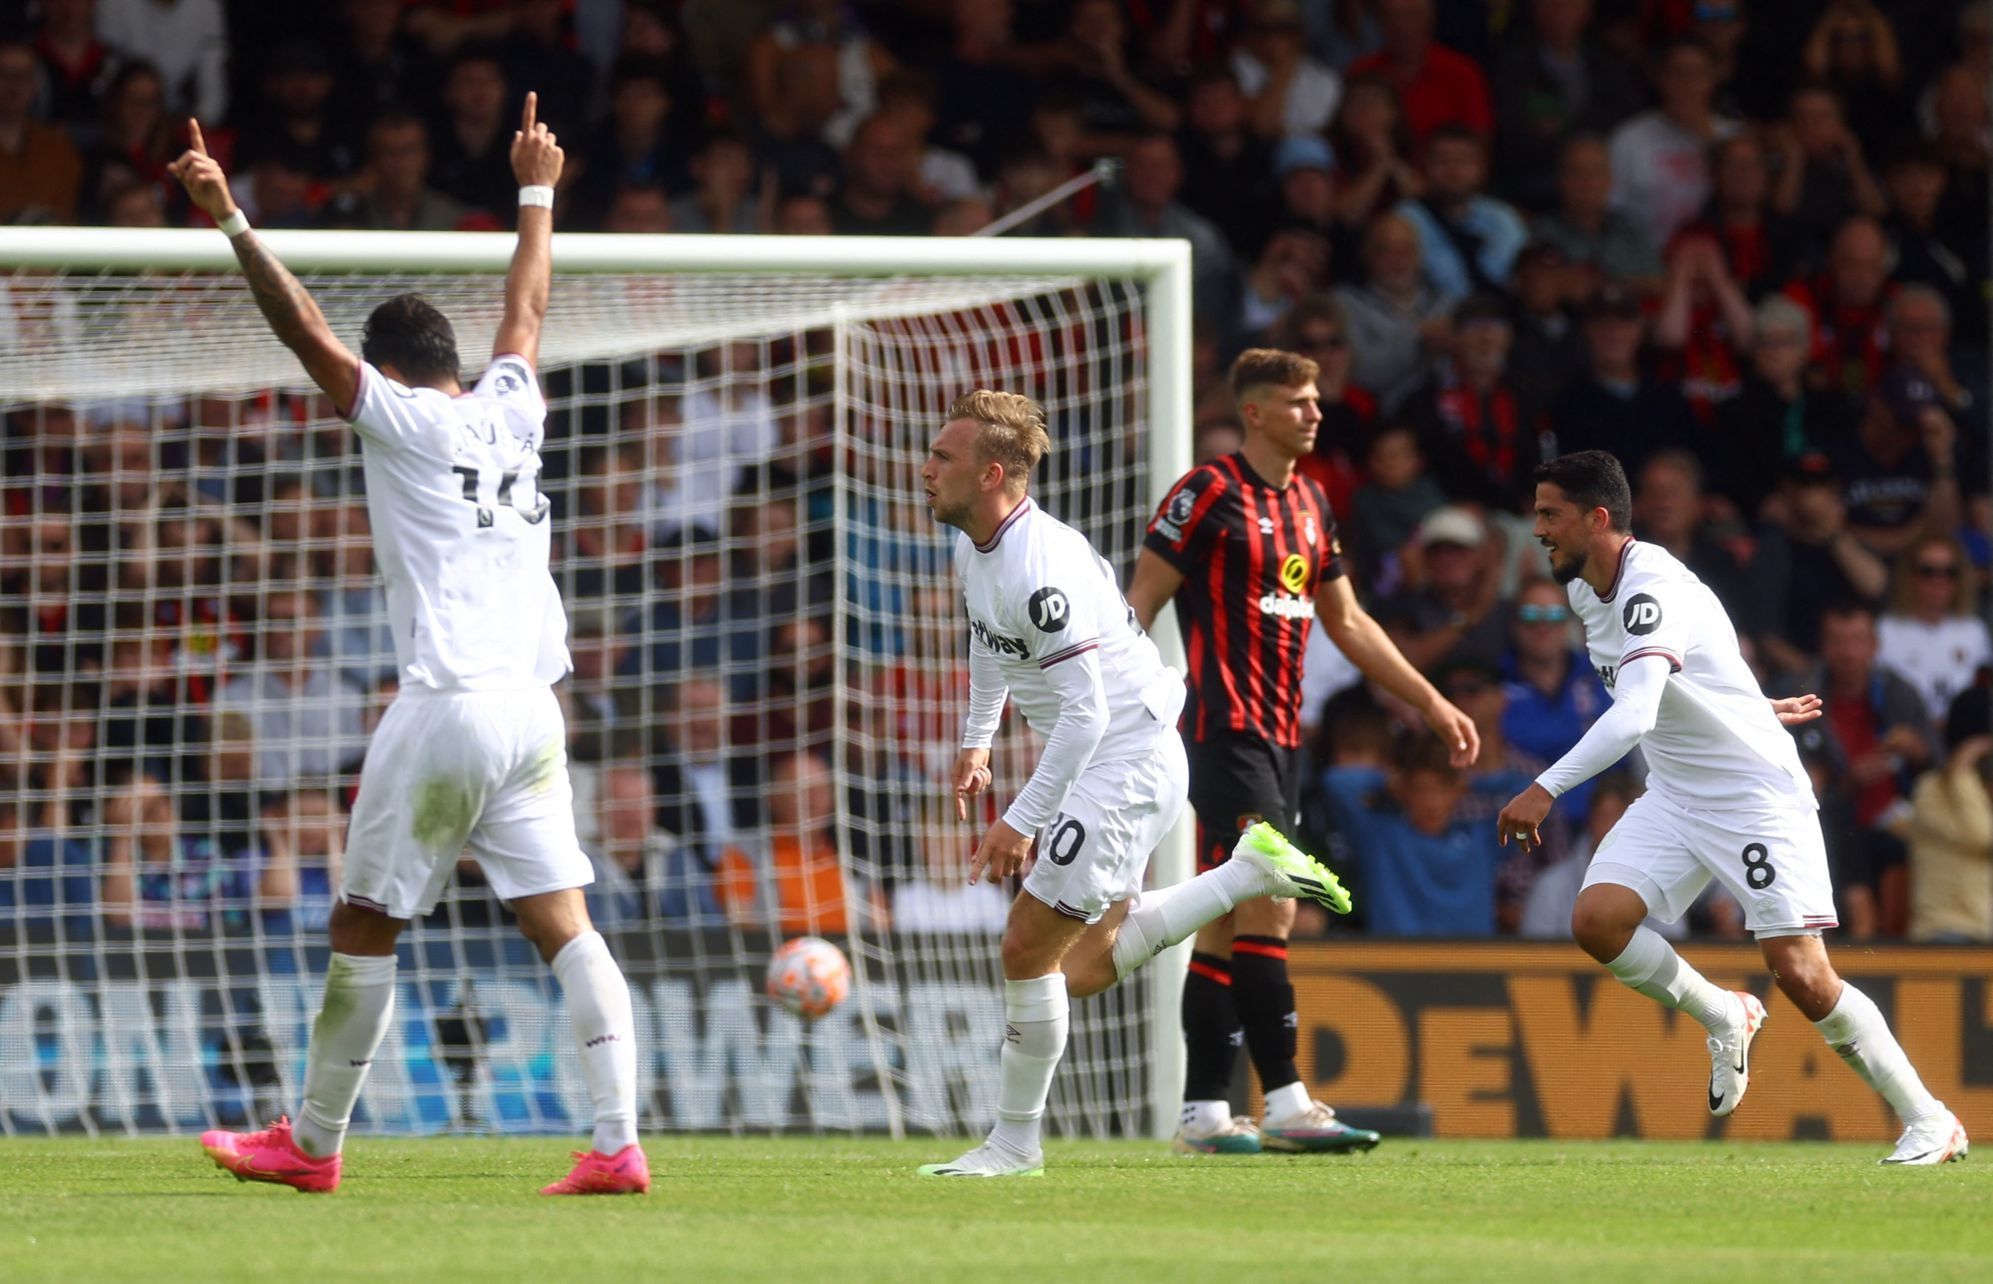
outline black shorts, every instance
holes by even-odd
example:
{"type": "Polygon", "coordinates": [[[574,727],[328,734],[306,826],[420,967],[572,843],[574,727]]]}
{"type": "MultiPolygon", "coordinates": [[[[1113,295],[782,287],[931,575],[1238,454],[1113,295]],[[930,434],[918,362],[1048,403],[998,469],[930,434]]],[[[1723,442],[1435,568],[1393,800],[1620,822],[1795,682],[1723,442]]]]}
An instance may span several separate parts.
{"type": "Polygon", "coordinates": [[[1200,742],[1186,742],[1190,778],[1188,798],[1197,816],[1197,868],[1201,872],[1227,861],[1240,833],[1262,819],[1291,835],[1298,816],[1300,784],[1300,749],[1282,748],[1260,737],[1219,731],[1200,742]]]}

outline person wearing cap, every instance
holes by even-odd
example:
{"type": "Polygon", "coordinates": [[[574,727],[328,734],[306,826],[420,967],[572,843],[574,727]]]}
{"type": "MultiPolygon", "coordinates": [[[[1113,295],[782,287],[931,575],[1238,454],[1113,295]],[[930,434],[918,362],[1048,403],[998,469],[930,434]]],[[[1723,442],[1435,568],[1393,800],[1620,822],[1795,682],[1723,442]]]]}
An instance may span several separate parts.
{"type": "Polygon", "coordinates": [[[1531,474],[1539,459],[1540,410],[1514,387],[1506,369],[1513,335],[1508,308],[1500,297],[1478,293],[1462,301],[1453,314],[1454,350],[1433,377],[1409,398],[1401,413],[1421,433],[1423,453],[1433,466],[1433,474],[1451,502],[1477,504],[1500,512],[1523,507],[1533,490],[1531,474]]]}
{"type": "Polygon", "coordinates": [[[1428,673],[1447,663],[1470,661],[1491,667],[1497,666],[1508,645],[1506,619],[1499,596],[1494,551],[1486,522],[1471,509],[1449,505],[1429,513],[1420,524],[1406,558],[1407,578],[1413,586],[1380,603],[1378,614],[1392,640],[1415,668],[1428,673]]]}
{"type": "Polygon", "coordinates": [[[1482,136],[1463,126],[1443,125],[1427,138],[1421,156],[1421,169],[1427,181],[1424,197],[1402,203],[1398,210],[1420,230],[1423,254],[1422,267],[1427,281],[1444,296],[1457,299],[1477,291],[1504,288],[1517,255],[1528,238],[1526,226],[1514,207],[1483,192],[1488,176],[1486,143],[1482,136]]]}
{"type": "Polygon", "coordinates": [[[1257,0],[1246,23],[1244,36],[1232,54],[1231,67],[1243,92],[1250,98],[1253,127],[1262,137],[1301,137],[1319,135],[1333,115],[1341,93],[1340,76],[1308,53],[1300,6],[1295,0],[1257,0]]]}
{"type": "Polygon", "coordinates": [[[1755,640],[1761,667],[1775,673],[1803,671],[1814,662],[1819,643],[1821,616],[1828,603],[1845,600],[1878,600],[1887,589],[1888,565],[1853,536],[1847,525],[1847,509],[1832,460],[1823,451],[1811,450],[1794,457],[1786,466],[1781,495],[1783,519],[1762,529],[1752,564],[1755,640]]]}
{"type": "Polygon", "coordinates": [[[1955,530],[1963,508],[1958,477],[1959,453],[1958,429],[1946,412],[1936,386],[1909,367],[1892,368],[1869,399],[1854,438],[1836,443],[1830,451],[1845,487],[1850,531],[1869,548],[1886,559],[1900,553],[1924,530],[1955,530]]]}
{"type": "Polygon", "coordinates": [[[1557,441],[1553,455],[1587,449],[1603,450],[1617,456],[1628,473],[1636,473],[1649,455],[1667,448],[1694,449],[1698,431],[1690,408],[1677,386],[1651,378],[1642,367],[1641,351],[1646,329],[1642,304],[1630,291],[1609,284],[1593,294],[1583,307],[1581,331],[1587,351],[1587,367],[1551,408],[1547,421],[1557,441]]]}

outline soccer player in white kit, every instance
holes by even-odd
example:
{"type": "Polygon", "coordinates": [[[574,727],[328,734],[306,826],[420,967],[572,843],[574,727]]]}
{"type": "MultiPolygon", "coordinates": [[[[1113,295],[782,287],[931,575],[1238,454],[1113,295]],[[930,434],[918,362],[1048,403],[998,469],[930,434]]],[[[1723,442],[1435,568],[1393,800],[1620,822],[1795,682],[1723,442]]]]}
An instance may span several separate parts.
{"type": "Polygon", "coordinates": [[[1612,696],[1612,704],[1575,747],[1504,808],[1497,819],[1499,840],[1533,844],[1556,796],[1610,766],[1638,744],[1648,766],[1647,790],[1598,845],[1573,912],[1573,936],[1623,984],[1694,1018],[1707,1029],[1712,1068],[1707,1100],[1713,1116],[1734,1112],[1748,1087],[1748,1047],[1766,1017],[1754,995],[1722,990],[1705,979],[1642,921],[1648,914],[1673,922],[1715,876],[1739,902],[1777,984],[1852,1069],[1886,1098],[1905,1126],[1888,1164],[1930,1165],[1964,1158],[1969,1141],[1959,1119],[1927,1091],[1878,1009],[1865,994],[1836,975],[1820,935],[1837,924],[1816,800],[1791,735],[1781,726],[1820,716],[1816,696],[1768,702],[1742,655],[1732,623],[1713,593],[1670,553],[1629,535],[1630,490],[1619,461],[1604,452],[1582,450],[1538,467],[1535,533],[1584,624],[1590,658],[1612,696]]]}
{"type": "Polygon", "coordinates": [[[997,1177],[1043,1175],[1040,1125],[1052,1077],[1066,1046],[1069,997],[1097,994],[1245,900],[1261,896],[1306,897],[1343,913],[1351,906],[1334,875],[1263,823],[1241,838],[1232,860],[1173,888],[1141,891],[1149,855],[1176,822],[1187,797],[1187,766],[1176,724],[1184,699],[1184,684],[1137,625],[1113,571],[1080,533],[1045,513],[1027,495],[1028,480],[1049,447],[1042,408],[1019,394],[977,390],[957,400],[933,443],[921,477],[935,519],[957,528],[954,564],[963,584],[970,632],[971,698],[962,745],[952,773],[959,818],[991,783],[989,752],[1007,696],[1046,740],[1039,764],[971,859],[969,880],[1010,878],[1023,868],[1035,834],[1039,853],[1010,912],[1002,946],[1006,1014],[997,1121],[986,1142],[951,1163],[923,1165],[922,1176],[997,1177]]]}
{"type": "Polygon", "coordinates": [[[534,371],[550,291],[552,196],[564,156],[528,94],[510,158],[521,187],[517,240],[491,363],[468,393],[461,387],[454,332],[444,316],[417,295],[396,296],[371,314],[358,358],[335,337],[311,296],[249,229],[194,123],[190,149],[171,169],[229,238],[263,316],[361,436],[368,507],[396,640],[400,690],[369,745],[329,929],[332,949],[298,1117],[248,1135],[213,1129],[200,1138],[211,1159],[240,1178],[329,1193],[340,1181],[343,1143],[354,1105],[394,1011],[397,937],[410,919],[432,910],[466,844],[562,985],[594,1109],[593,1149],[543,1194],[641,1193],[649,1189],[648,1163],[636,1135],[636,1052],[630,995],[623,974],[589,920],[581,890],[594,876],[575,834],[562,719],[551,685],[567,672],[566,619],[549,571],[549,505],[537,488],[546,409],[534,371]]]}

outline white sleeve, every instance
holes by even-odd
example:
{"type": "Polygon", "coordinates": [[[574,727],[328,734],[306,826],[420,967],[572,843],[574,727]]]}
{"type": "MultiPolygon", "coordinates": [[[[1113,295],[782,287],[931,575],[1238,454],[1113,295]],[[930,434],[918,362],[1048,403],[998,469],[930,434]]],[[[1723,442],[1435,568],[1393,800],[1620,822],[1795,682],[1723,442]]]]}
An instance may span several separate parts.
{"type": "Polygon", "coordinates": [[[426,425],[424,418],[417,413],[418,403],[412,390],[381,373],[379,369],[361,360],[357,390],[348,420],[365,442],[377,446],[391,448],[410,444],[422,434],[426,425]]]}
{"type": "Polygon", "coordinates": [[[1060,715],[1028,782],[1004,814],[1005,822],[1023,834],[1042,828],[1057,814],[1072,786],[1104,736],[1109,722],[1109,711],[1095,643],[1091,643],[1040,662],[1040,667],[1060,701],[1060,715]]]}
{"type": "Polygon", "coordinates": [[[521,356],[514,354],[501,354],[493,359],[474,386],[473,391],[477,396],[517,408],[531,417],[536,423],[545,421],[547,407],[532,366],[521,356]]]}
{"type": "Polygon", "coordinates": [[[972,631],[970,639],[970,693],[969,708],[961,744],[964,749],[987,748],[992,745],[1009,689],[992,653],[972,631]]]}
{"type": "Polygon", "coordinates": [[[1612,703],[1572,749],[1538,776],[1536,781],[1554,798],[1619,762],[1655,725],[1667,681],[1675,670],[1661,650],[1634,651],[1616,672],[1612,703]]]}

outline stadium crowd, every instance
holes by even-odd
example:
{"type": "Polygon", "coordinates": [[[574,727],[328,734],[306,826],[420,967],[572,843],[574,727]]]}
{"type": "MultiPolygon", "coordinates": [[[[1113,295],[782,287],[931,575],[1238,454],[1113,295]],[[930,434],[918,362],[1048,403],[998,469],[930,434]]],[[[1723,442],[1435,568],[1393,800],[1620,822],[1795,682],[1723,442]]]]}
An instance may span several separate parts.
{"type": "MultiPolygon", "coordinates": [[[[898,0],[352,0],[317,7],[193,0],[0,0],[0,223],[193,225],[165,170],[196,113],[258,227],[501,229],[515,206],[509,126],[528,87],[568,147],[559,226],[608,232],[965,235],[1108,158],[1113,177],[1017,222],[1016,235],[1185,237],[1195,252],[1195,451],[1207,459],[1241,440],[1222,376],[1232,353],[1265,342],[1317,360],[1325,430],[1305,468],[1328,488],[1359,591],[1411,659],[1480,725],[1481,762],[1456,772],[1325,648],[1311,660],[1313,837],[1339,851],[1373,933],[1563,936],[1584,860],[1639,787],[1637,763],[1573,794],[1539,852],[1497,849],[1491,823],[1502,802],[1579,737],[1607,700],[1529,534],[1532,466],[1567,449],[1610,449],[1635,481],[1635,532],[1681,556],[1725,601],[1770,692],[1818,691],[1828,714],[1798,733],[1821,799],[1846,937],[1993,941],[1987,333],[1993,4],[1862,0],[898,0]]],[[[147,403],[17,404],[1,389],[7,468],[0,568],[0,915],[61,920],[73,932],[321,925],[337,880],[343,806],[394,677],[350,436],[323,402],[278,393],[147,403]]],[[[886,714],[956,690],[957,607],[944,591],[903,605],[922,646],[871,647],[862,689],[841,694],[832,602],[857,587],[834,571],[829,402],[803,343],[723,345],[642,370],[577,371],[549,393],[575,435],[548,456],[576,672],[565,686],[584,838],[598,862],[597,916],[610,923],[997,931],[1002,896],[957,885],[967,839],[916,799],[951,750],[954,728],[886,714]]],[[[1712,896],[1678,929],[1742,935],[1736,904],[1712,896]]],[[[40,341],[0,282],[0,350],[40,341]]]]}

